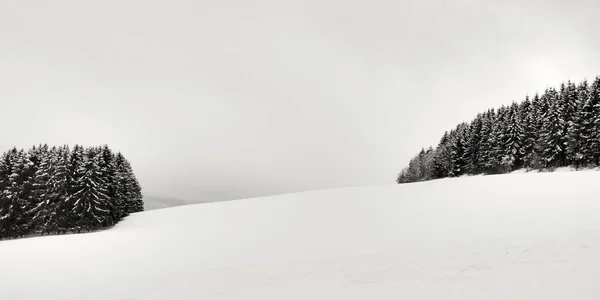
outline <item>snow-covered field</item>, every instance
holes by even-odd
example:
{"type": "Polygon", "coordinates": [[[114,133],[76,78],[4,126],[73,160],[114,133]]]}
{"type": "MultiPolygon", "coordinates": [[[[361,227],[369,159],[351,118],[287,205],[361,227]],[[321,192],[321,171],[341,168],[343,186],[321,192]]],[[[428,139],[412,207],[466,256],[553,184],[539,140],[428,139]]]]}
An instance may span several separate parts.
{"type": "Polygon", "coordinates": [[[541,299],[600,299],[600,173],[595,171],[514,174],[499,176],[478,176],[413,184],[330,190],[227,202],[185,206],[139,213],[131,216],[111,230],[89,234],[33,238],[0,242],[0,299],[161,299],[328,299],[541,299]]]}

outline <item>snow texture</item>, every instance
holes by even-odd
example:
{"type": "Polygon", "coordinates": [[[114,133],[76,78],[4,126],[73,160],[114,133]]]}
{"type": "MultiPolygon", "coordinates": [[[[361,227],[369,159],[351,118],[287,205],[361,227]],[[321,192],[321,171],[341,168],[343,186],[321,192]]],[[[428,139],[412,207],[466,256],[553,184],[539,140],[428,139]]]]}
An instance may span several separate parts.
{"type": "Polygon", "coordinates": [[[457,178],[410,184],[376,187],[340,189],[218,203],[183,206],[133,214],[110,230],[86,234],[42,237],[0,242],[0,299],[128,299],[263,299],[345,299],[514,299],[532,300],[537,299],[600,299],[600,184],[600,173],[593,171],[578,172],[534,173],[457,178]]]}

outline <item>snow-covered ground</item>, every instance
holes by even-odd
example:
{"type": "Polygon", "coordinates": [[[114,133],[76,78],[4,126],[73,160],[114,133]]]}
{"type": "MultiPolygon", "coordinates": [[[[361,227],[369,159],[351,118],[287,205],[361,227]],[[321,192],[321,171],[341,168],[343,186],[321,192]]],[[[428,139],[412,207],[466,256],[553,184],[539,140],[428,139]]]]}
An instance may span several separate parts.
{"type": "Polygon", "coordinates": [[[478,176],[404,185],[330,190],[227,202],[175,207],[134,214],[111,230],[89,234],[33,238],[0,242],[0,299],[161,299],[328,299],[541,299],[600,299],[600,173],[595,171],[514,174],[497,176],[478,176]]]}

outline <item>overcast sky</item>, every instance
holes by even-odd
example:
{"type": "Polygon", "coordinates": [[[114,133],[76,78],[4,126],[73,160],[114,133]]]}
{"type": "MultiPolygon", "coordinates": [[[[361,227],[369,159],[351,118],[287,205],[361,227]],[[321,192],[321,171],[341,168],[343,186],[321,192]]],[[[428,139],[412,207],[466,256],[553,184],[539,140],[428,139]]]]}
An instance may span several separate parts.
{"type": "Polygon", "coordinates": [[[501,1],[459,0],[453,1],[247,0],[113,0],[93,1],[71,0],[0,0],[0,149],[27,148],[38,143],[61,144],[107,145],[122,152],[131,162],[145,192],[179,197],[195,201],[212,201],[325,188],[393,183],[397,173],[421,147],[437,144],[444,131],[488,108],[521,100],[524,96],[569,79],[593,78],[600,73],[598,1],[501,1]]]}

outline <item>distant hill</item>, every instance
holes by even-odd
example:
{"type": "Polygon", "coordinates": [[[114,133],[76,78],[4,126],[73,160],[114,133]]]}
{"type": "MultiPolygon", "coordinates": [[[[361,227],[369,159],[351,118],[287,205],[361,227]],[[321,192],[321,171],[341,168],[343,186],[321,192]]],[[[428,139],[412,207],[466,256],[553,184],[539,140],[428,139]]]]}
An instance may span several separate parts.
{"type": "Polygon", "coordinates": [[[185,200],[169,196],[149,195],[143,195],[144,207],[145,210],[152,210],[166,208],[192,204],[192,203],[185,200]]]}

